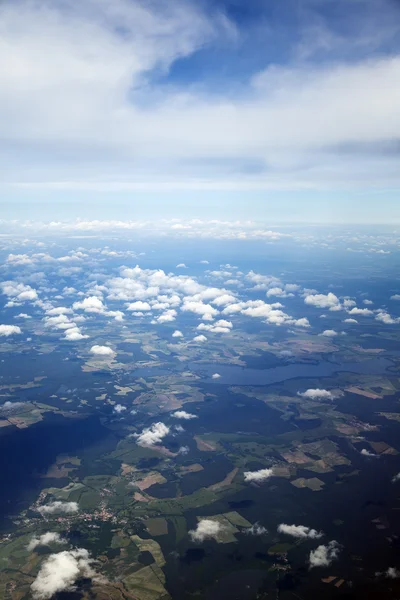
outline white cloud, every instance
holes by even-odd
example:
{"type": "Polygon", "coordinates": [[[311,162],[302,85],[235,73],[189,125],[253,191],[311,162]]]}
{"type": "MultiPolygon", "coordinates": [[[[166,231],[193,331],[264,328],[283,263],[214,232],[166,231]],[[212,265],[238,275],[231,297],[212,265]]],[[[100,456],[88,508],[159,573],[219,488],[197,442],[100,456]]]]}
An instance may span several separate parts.
{"type": "Polygon", "coordinates": [[[309,305],[315,306],[319,308],[335,308],[340,307],[340,303],[339,299],[336,295],[330,292],[326,295],[322,294],[310,294],[305,297],[304,302],[309,305]]]}
{"type": "Polygon", "coordinates": [[[77,502],[70,501],[72,502],[53,501],[47,505],[44,505],[37,508],[37,511],[43,516],[54,514],[73,514],[78,512],[79,506],[77,502]]]}
{"type": "Polygon", "coordinates": [[[0,405],[0,413],[4,413],[15,412],[24,407],[26,403],[24,402],[16,402],[6,401],[4,404],[0,405]]]}
{"type": "Polygon", "coordinates": [[[391,296],[390,299],[393,300],[399,301],[400,299],[400,294],[395,294],[391,296]]]}
{"type": "Polygon", "coordinates": [[[222,294],[211,300],[211,303],[216,305],[219,307],[228,305],[236,301],[236,299],[233,295],[229,294],[222,294]]]}
{"type": "Polygon", "coordinates": [[[78,341],[83,339],[87,339],[89,336],[82,333],[79,327],[71,327],[65,331],[65,334],[64,339],[68,341],[78,341]]]}
{"type": "Polygon", "coordinates": [[[348,314],[353,315],[366,316],[370,316],[374,314],[372,310],[365,308],[361,308],[355,307],[348,311],[348,314]]]}
{"type": "Polygon", "coordinates": [[[127,410],[127,406],[126,408],[125,406],[120,404],[116,404],[115,406],[114,404],[113,411],[116,412],[118,414],[119,414],[127,410]]]}
{"type": "MultiPolygon", "coordinates": [[[[206,94],[207,84],[159,86],[145,76],[159,67],[166,74],[175,60],[189,56],[213,41],[238,39],[235,25],[215,11],[210,14],[192,3],[175,3],[161,10],[159,3],[118,2],[118,10],[98,0],[91,5],[92,11],[80,3],[59,4],[42,0],[37,11],[35,2],[6,2],[2,12],[4,46],[14,57],[13,68],[3,60],[1,81],[4,139],[15,145],[18,157],[20,148],[30,149],[28,164],[33,163],[49,187],[99,189],[114,177],[113,188],[154,189],[171,186],[223,189],[280,188],[313,189],[339,181],[350,186],[364,174],[364,185],[375,188],[370,182],[397,180],[392,158],[379,159],[379,150],[395,139],[399,132],[398,93],[387,94],[399,77],[400,61],[395,53],[367,54],[368,59],[316,61],[300,59],[294,48],[288,48],[294,62],[269,66],[246,82],[246,94],[233,94],[231,84],[217,94],[206,94]],[[235,177],[233,169],[238,157],[268,166],[268,176],[248,173],[235,177]],[[129,157],[140,157],[137,171],[146,175],[126,181],[131,171],[129,157]],[[209,171],[193,180],[205,157],[211,157],[209,171]],[[349,149],[349,155],[359,160],[343,160],[343,148],[349,149]],[[185,161],[198,167],[182,173],[185,161]],[[71,149],[68,162],[61,160],[67,149],[71,149]],[[364,150],[377,147],[371,159],[364,150]],[[103,167],[104,177],[91,177],[103,167]],[[80,172],[88,173],[85,181],[80,180],[80,172]],[[45,157],[40,162],[39,149],[45,157]],[[372,101],[364,106],[365,97],[372,101]],[[18,35],[14,34],[17,21],[18,35]]],[[[326,49],[338,36],[318,27],[312,33],[326,49]]],[[[25,163],[19,158],[11,172],[15,181],[24,182],[25,163]]],[[[267,239],[278,239],[278,232],[270,231],[267,239]]],[[[355,47],[362,47],[364,40],[355,38],[355,47]]],[[[375,45],[377,26],[370,42],[375,45]]]]}
{"type": "Polygon", "coordinates": [[[58,532],[47,532],[37,537],[33,537],[30,541],[27,546],[27,551],[33,551],[36,547],[41,546],[52,544],[56,544],[61,545],[67,543],[60,535],[58,532]]]}
{"type": "Polygon", "coordinates": [[[380,456],[377,454],[375,454],[371,452],[364,448],[363,448],[360,453],[360,454],[364,456],[377,458],[380,456]]]}
{"type": "Polygon", "coordinates": [[[325,330],[319,335],[323,336],[328,337],[335,337],[339,334],[334,330],[331,330],[327,329],[329,330],[325,330]]]}
{"type": "Polygon", "coordinates": [[[391,483],[395,483],[400,480],[400,472],[398,473],[392,477],[391,481],[393,482],[391,483]]]}
{"type": "Polygon", "coordinates": [[[46,310],[46,314],[49,316],[56,316],[64,314],[71,314],[73,311],[69,308],[62,306],[60,307],[56,307],[46,310]]]}
{"type": "Polygon", "coordinates": [[[176,265],[176,268],[184,268],[184,269],[188,268],[184,263],[180,263],[176,265]]]}
{"type": "Polygon", "coordinates": [[[296,538],[303,538],[318,539],[324,536],[323,532],[319,532],[306,526],[300,525],[290,525],[282,523],[278,526],[277,531],[296,538]]]}
{"type": "Polygon", "coordinates": [[[178,454],[183,455],[189,454],[190,450],[189,446],[181,446],[178,451],[178,454]]]}
{"type": "Polygon", "coordinates": [[[18,303],[29,301],[34,301],[38,299],[37,291],[30,286],[25,284],[12,281],[6,281],[1,284],[2,293],[6,295],[14,301],[18,303]]]}
{"type": "Polygon", "coordinates": [[[248,535],[260,536],[268,533],[268,530],[263,526],[256,522],[252,526],[242,530],[242,532],[248,535]]]}
{"type": "Polygon", "coordinates": [[[177,330],[176,330],[172,333],[172,337],[175,338],[181,338],[183,337],[183,333],[181,331],[177,330]]]}
{"type": "Polygon", "coordinates": [[[49,599],[58,592],[67,591],[71,590],[75,582],[81,577],[92,578],[95,574],[91,566],[93,562],[87,550],[82,548],[78,548],[50,555],[42,564],[38,574],[31,586],[32,593],[34,600],[45,600],[49,599]]]}
{"type": "Polygon", "coordinates": [[[400,318],[394,318],[384,310],[379,310],[375,317],[376,320],[388,325],[392,324],[396,324],[400,322],[400,318]]]}
{"type": "Polygon", "coordinates": [[[351,318],[347,318],[346,320],[345,318],[343,322],[347,323],[358,324],[358,321],[355,319],[351,318]]]}
{"type": "Polygon", "coordinates": [[[400,571],[395,567],[389,567],[385,573],[386,577],[392,579],[396,579],[400,578],[400,571]]]}
{"type": "Polygon", "coordinates": [[[198,418],[197,415],[192,414],[187,412],[183,410],[179,410],[181,411],[177,411],[172,414],[172,417],[179,419],[189,420],[191,419],[198,418]]]}
{"type": "Polygon", "coordinates": [[[279,310],[280,304],[268,304],[260,300],[251,300],[241,304],[241,310],[242,314],[252,317],[263,318],[265,322],[279,326],[280,325],[291,325],[303,327],[309,327],[308,319],[304,318],[298,319],[294,319],[280,309],[279,310]]]}
{"type": "Polygon", "coordinates": [[[199,336],[195,336],[193,339],[194,342],[205,342],[207,341],[207,337],[203,335],[197,335],[199,336]]]}
{"type": "Polygon", "coordinates": [[[73,305],[73,310],[82,310],[88,313],[101,313],[105,311],[105,307],[101,299],[96,296],[91,296],[86,298],[82,301],[75,302],[73,305]]]}
{"type": "Polygon", "coordinates": [[[321,400],[325,399],[330,400],[336,399],[337,395],[330,391],[323,389],[316,388],[314,389],[310,388],[303,392],[297,392],[297,395],[303,397],[314,400],[321,400]]]}
{"type": "Polygon", "coordinates": [[[95,345],[90,348],[90,352],[93,354],[97,356],[112,356],[116,353],[110,347],[102,345],[95,345]]]}
{"type": "Polygon", "coordinates": [[[0,336],[8,337],[11,335],[17,334],[21,334],[22,332],[20,326],[0,324],[0,336]]]}
{"type": "Polygon", "coordinates": [[[151,310],[151,305],[147,302],[140,301],[136,301],[136,302],[131,303],[127,306],[127,310],[130,311],[138,311],[142,312],[151,310]]]}
{"type": "Polygon", "coordinates": [[[181,308],[182,311],[191,312],[201,316],[204,320],[213,320],[219,311],[209,304],[206,304],[201,301],[185,300],[181,308]]]}
{"type": "Polygon", "coordinates": [[[269,297],[274,297],[272,296],[278,297],[285,298],[289,296],[293,296],[293,293],[291,293],[279,287],[274,287],[270,289],[266,292],[266,296],[269,297]]]}
{"type": "Polygon", "coordinates": [[[137,444],[141,446],[147,447],[152,446],[161,442],[164,437],[167,436],[170,430],[168,426],[161,422],[156,422],[151,427],[143,429],[143,431],[139,434],[134,434],[137,440],[137,444]]]}
{"type": "Polygon", "coordinates": [[[189,530],[189,535],[194,542],[202,542],[206,539],[212,538],[216,539],[219,533],[223,530],[223,526],[217,521],[209,519],[203,519],[199,521],[199,522],[195,530],[189,530]]]}
{"type": "Polygon", "coordinates": [[[200,323],[196,328],[201,331],[206,331],[214,333],[230,333],[233,326],[231,322],[223,320],[218,321],[211,324],[200,323]]]}
{"type": "Polygon", "coordinates": [[[212,374],[212,379],[216,380],[217,379],[221,378],[221,375],[219,373],[216,373],[212,374]]]}
{"type": "Polygon", "coordinates": [[[176,320],[177,312],[175,309],[169,309],[162,314],[158,317],[156,319],[157,322],[161,324],[162,323],[172,322],[176,320]]]}
{"type": "Polygon", "coordinates": [[[32,318],[31,316],[25,313],[21,313],[17,315],[16,314],[15,318],[30,319],[32,318]]]}
{"type": "Polygon", "coordinates": [[[338,558],[339,550],[339,544],[333,540],[327,545],[320,545],[314,550],[310,552],[309,559],[310,568],[317,567],[322,567],[329,566],[334,560],[338,558]]]}
{"type": "Polygon", "coordinates": [[[262,469],[255,471],[248,471],[244,472],[244,479],[246,482],[250,482],[261,483],[273,476],[274,472],[272,468],[264,468],[266,469],[262,469]]]}

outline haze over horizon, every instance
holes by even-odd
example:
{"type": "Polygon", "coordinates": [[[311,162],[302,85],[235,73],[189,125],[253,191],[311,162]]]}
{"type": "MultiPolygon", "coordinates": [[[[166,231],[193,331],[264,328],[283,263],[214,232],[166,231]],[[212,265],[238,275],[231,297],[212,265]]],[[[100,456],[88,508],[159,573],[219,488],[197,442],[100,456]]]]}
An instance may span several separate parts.
{"type": "Polygon", "coordinates": [[[2,115],[0,146],[3,167],[0,180],[3,219],[126,218],[248,218],[275,223],[398,223],[400,108],[400,5],[393,0],[356,0],[352,1],[288,0],[273,2],[226,0],[181,1],[87,0],[82,2],[39,0],[4,1],[0,8],[0,108],[2,115]]]}

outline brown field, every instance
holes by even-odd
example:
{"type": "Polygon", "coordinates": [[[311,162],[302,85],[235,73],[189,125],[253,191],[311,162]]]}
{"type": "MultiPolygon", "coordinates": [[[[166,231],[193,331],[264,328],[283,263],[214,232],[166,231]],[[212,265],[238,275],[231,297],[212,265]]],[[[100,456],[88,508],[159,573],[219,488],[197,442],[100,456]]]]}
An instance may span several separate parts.
{"type": "Polygon", "coordinates": [[[186,466],[182,466],[179,471],[183,474],[197,472],[204,470],[204,468],[201,464],[197,463],[194,464],[186,466]]]}
{"type": "Polygon", "coordinates": [[[355,394],[364,396],[365,397],[373,399],[379,399],[382,397],[374,393],[360,388],[355,386],[351,386],[346,388],[345,387],[345,391],[355,394]]]}
{"type": "Polygon", "coordinates": [[[223,480],[206,488],[207,489],[211,491],[216,491],[224,487],[231,485],[231,484],[239,469],[238,468],[234,468],[223,480]]]}
{"type": "Polygon", "coordinates": [[[147,489],[153,485],[157,483],[164,483],[167,481],[160,473],[156,472],[155,472],[148,475],[141,480],[135,481],[135,485],[142,491],[146,490],[147,489]]]}
{"type": "Polygon", "coordinates": [[[207,442],[203,440],[197,436],[194,436],[195,442],[196,440],[197,447],[200,451],[204,451],[208,452],[212,451],[216,451],[216,445],[210,442],[207,442]]]}

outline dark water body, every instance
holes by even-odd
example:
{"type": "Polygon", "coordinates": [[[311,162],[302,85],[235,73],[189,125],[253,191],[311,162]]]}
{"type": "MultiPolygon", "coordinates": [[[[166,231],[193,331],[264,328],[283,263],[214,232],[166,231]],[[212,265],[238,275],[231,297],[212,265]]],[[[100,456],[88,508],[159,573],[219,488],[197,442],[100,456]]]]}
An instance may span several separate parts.
{"type": "Polygon", "coordinates": [[[205,433],[211,431],[216,431],[222,433],[255,433],[266,436],[276,435],[290,431],[296,428],[291,423],[281,418],[281,413],[259,400],[238,394],[232,393],[223,388],[215,401],[200,404],[189,402],[185,404],[185,409],[189,412],[195,412],[198,418],[189,421],[185,421],[184,426],[188,432],[197,433],[205,433]]]}
{"type": "Polygon", "coordinates": [[[43,421],[26,429],[9,431],[3,430],[0,436],[0,479],[2,486],[0,497],[0,528],[4,521],[5,517],[11,514],[16,514],[27,507],[35,499],[38,492],[44,487],[53,485],[58,486],[62,485],[62,480],[44,479],[40,477],[55,461],[58,454],[65,453],[77,454],[83,449],[96,444],[110,436],[109,430],[102,426],[97,416],[92,416],[80,419],[65,418],[59,415],[52,414],[45,417],[43,421]]]}
{"type": "Polygon", "coordinates": [[[192,473],[188,473],[182,477],[180,485],[183,495],[188,495],[203,487],[207,487],[222,481],[235,466],[224,456],[220,455],[202,461],[202,465],[205,470],[192,473]]]}
{"type": "MultiPolygon", "coordinates": [[[[290,379],[306,377],[311,378],[325,377],[330,376],[337,372],[348,372],[364,374],[380,374],[384,372],[392,366],[392,362],[385,358],[375,358],[364,362],[344,363],[333,363],[326,361],[322,361],[316,365],[292,364],[266,369],[252,369],[233,366],[224,366],[212,364],[203,364],[197,368],[209,381],[215,384],[244,385],[268,385],[284,381],[290,379]],[[215,380],[211,379],[212,374],[216,372],[220,373],[221,377],[215,380]]],[[[195,365],[191,364],[190,367],[195,371],[195,365]]]]}
{"type": "MultiPolygon", "coordinates": [[[[289,379],[327,377],[339,372],[348,372],[364,374],[381,374],[387,371],[393,364],[389,359],[378,357],[362,362],[340,363],[321,361],[317,364],[294,363],[262,369],[203,363],[190,363],[186,365],[174,365],[173,373],[189,370],[200,374],[209,383],[220,385],[268,385],[285,381],[289,379]],[[222,376],[218,379],[212,379],[212,375],[216,372],[222,376]]],[[[133,370],[133,375],[137,378],[146,378],[166,375],[173,371],[167,369],[146,367],[133,370]]]]}

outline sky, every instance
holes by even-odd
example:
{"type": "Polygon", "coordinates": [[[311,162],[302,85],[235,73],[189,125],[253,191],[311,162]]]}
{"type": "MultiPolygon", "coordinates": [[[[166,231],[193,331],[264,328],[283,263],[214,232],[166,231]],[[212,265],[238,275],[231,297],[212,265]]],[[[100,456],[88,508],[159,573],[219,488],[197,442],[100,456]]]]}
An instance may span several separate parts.
{"type": "Polygon", "coordinates": [[[398,0],[122,0],[3,0],[0,7],[0,194],[3,218],[122,217],[253,218],[272,222],[392,223],[400,221],[399,199],[400,81],[400,4],[398,0]]]}

